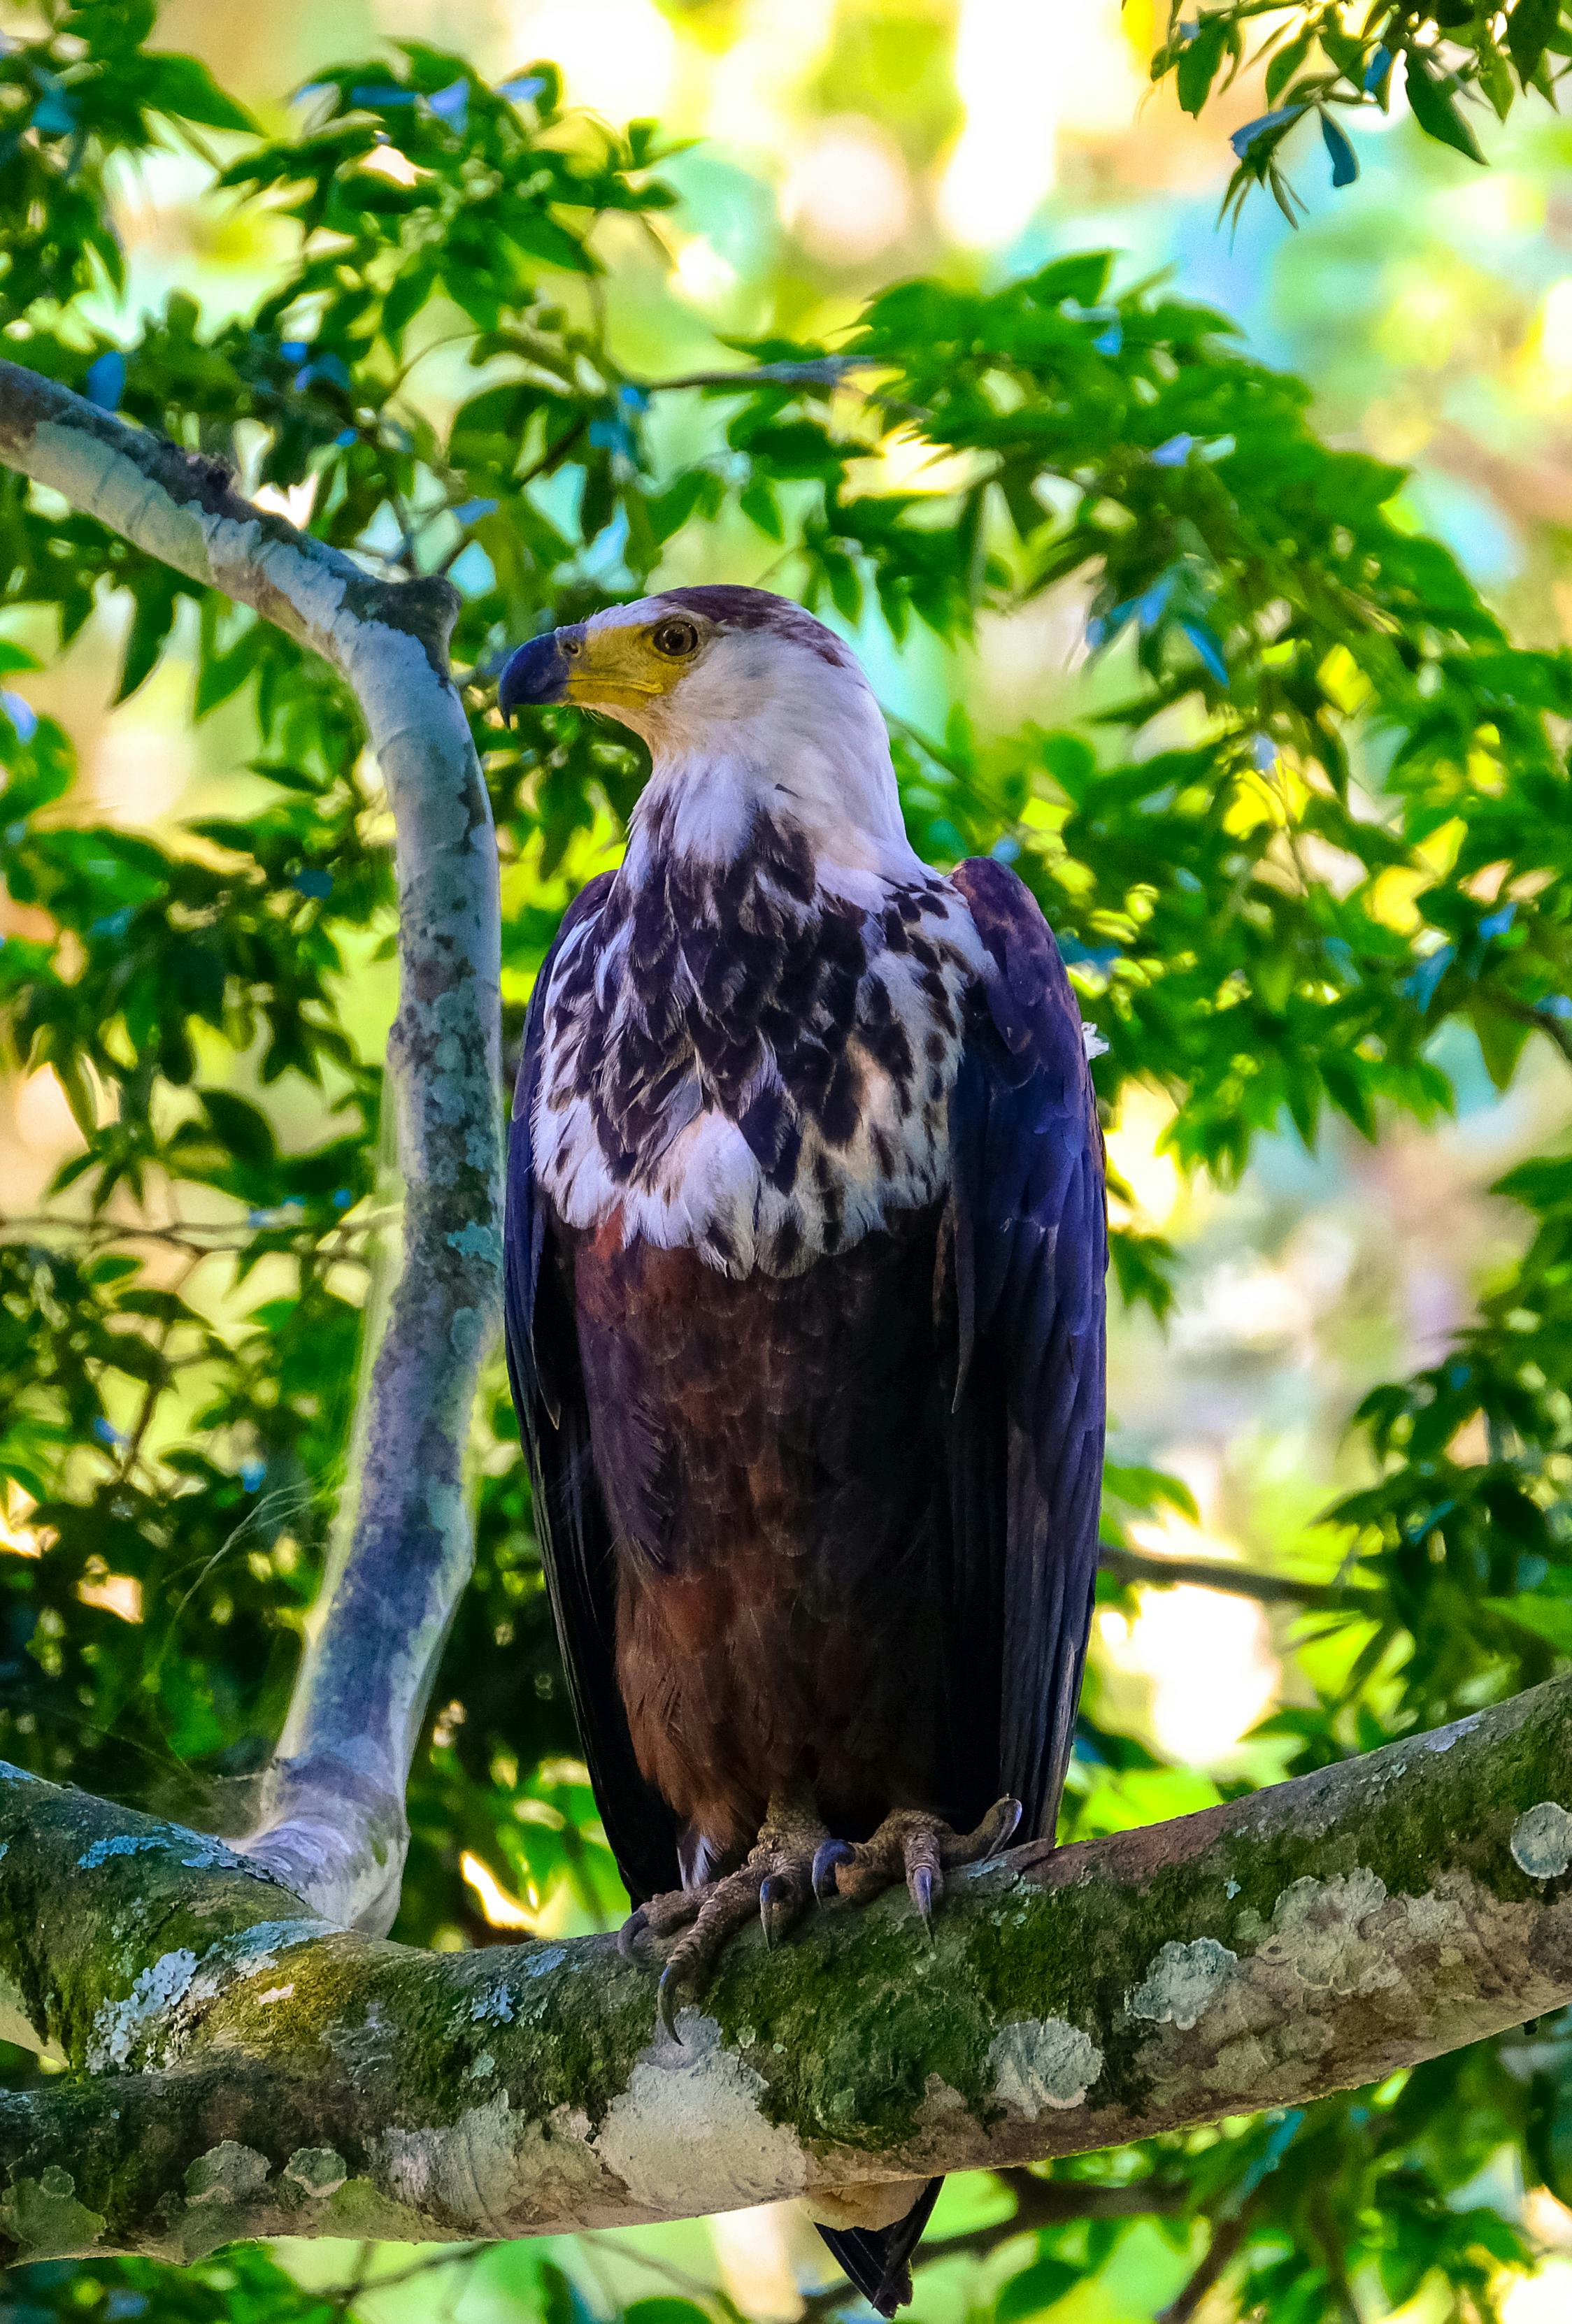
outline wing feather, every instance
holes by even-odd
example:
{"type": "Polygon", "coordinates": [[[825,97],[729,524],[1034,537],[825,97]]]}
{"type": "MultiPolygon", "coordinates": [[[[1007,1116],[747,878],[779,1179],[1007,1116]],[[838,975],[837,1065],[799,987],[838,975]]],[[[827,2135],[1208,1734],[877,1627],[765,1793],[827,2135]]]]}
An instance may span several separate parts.
{"type": "Polygon", "coordinates": [[[574,1314],[557,1258],[553,1213],[533,1177],[531,1125],[541,1071],[545,996],[560,945],[597,909],[611,875],[589,882],[570,907],[537,981],[527,1018],[510,1136],[504,1258],[504,1321],[510,1380],[532,1485],[535,1527],[571,1702],[600,1815],[621,1874],[635,1904],[680,1884],[675,1818],[636,1765],[616,1676],[615,1573],[611,1527],[595,1467],[574,1314]]]}
{"type": "Polygon", "coordinates": [[[970,1805],[1003,1787],[1022,1800],[1026,1834],[1051,1836],[1071,1746],[1095,1589],[1104,1433],[1105,1219],[1102,1146],[1078,1010],[1048,926],[1025,886],[1002,864],[988,860],[966,862],[954,873],[988,956],[984,1007],[966,1036],[952,1106],[952,1201],[957,1381],[950,1423],[949,1591],[955,1621],[950,1711],[959,1759],[957,1791],[970,1805]]]}

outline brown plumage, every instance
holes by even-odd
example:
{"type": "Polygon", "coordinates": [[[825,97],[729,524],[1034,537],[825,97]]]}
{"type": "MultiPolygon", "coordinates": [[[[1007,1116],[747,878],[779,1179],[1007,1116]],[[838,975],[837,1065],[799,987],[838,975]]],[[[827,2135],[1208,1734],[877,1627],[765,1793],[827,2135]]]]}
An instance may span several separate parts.
{"type": "Polygon", "coordinates": [[[976,1803],[949,1796],[930,1513],[937,1491],[936,1210],[933,1206],[791,1277],[726,1277],[689,1250],[624,1244],[615,1212],[596,1233],[565,1236],[559,1249],[576,1320],[596,1472],[603,1481],[615,1545],[615,1673],[639,1769],[717,1862],[735,1860],[754,1842],[772,1796],[807,1787],[832,1831],[863,1840],[892,1807],[926,1806],[974,1821],[976,1803]]]}

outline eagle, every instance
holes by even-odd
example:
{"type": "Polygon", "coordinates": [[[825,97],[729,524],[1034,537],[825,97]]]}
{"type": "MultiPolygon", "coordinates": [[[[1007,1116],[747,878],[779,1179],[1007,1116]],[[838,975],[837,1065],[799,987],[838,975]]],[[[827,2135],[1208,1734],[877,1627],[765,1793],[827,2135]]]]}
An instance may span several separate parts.
{"type": "MultiPolygon", "coordinates": [[[[1015,1831],[1051,1840],[1072,1741],[1094,1597],[1105,1419],[1105,1181],[1087,1033],[1052,936],[1027,886],[994,857],[931,870],[907,840],[883,716],[849,646],[797,604],[761,588],[677,586],[536,638],[511,653],[498,684],[501,712],[569,703],[608,715],[644,740],[652,760],[621,862],[577,894],[541,971],[528,1011],[510,1139],[505,1259],[506,1348],[561,1657],[606,1835],[635,1908],[624,1937],[667,1943],[658,2009],[671,2039],[732,1935],[756,1916],[774,1943],[817,1902],[864,1901],[901,1882],[929,1924],[950,1871],[998,1851],[1015,1831]]],[[[887,2316],[911,2293],[910,2260],[939,2191],[936,2179],[816,2200],[819,2230],[856,2286],[887,2316]]]]}

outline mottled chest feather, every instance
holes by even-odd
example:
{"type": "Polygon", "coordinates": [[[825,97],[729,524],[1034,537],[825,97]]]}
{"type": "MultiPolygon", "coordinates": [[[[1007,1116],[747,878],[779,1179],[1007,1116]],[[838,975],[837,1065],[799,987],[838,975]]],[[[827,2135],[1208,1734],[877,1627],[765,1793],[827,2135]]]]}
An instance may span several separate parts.
{"type": "Polygon", "coordinates": [[[838,867],[815,856],[800,829],[761,814],[744,847],[723,864],[683,855],[655,828],[633,873],[626,867],[561,948],[548,992],[533,1141],[538,1179],[569,1225],[595,1227],[620,1209],[625,1238],[692,1248],[726,1273],[791,1273],[934,1197],[948,1173],[948,1114],[968,999],[981,971],[980,946],[961,898],[914,861],[891,874],[838,867]]]}

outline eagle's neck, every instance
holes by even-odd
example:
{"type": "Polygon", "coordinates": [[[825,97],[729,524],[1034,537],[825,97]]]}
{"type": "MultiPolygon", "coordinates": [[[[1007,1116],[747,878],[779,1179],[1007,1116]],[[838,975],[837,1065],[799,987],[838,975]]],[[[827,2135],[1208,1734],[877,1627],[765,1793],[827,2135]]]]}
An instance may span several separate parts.
{"type": "Polygon", "coordinates": [[[885,725],[870,689],[855,666],[835,667],[808,657],[792,657],[772,666],[763,698],[757,685],[745,696],[746,710],[731,720],[710,712],[690,733],[675,724],[652,744],[651,777],[633,816],[624,876],[638,883],[651,857],[668,853],[691,864],[728,865],[750,849],[760,828],[789,828],[801,835],[816,862],[891,877],[912,876],[920,867],[906,839],[885,725]]]}

